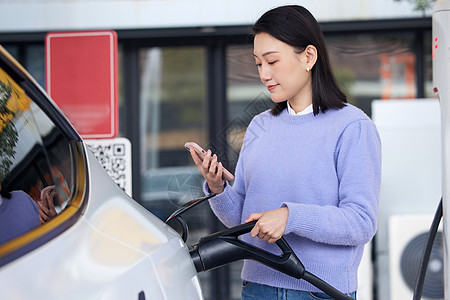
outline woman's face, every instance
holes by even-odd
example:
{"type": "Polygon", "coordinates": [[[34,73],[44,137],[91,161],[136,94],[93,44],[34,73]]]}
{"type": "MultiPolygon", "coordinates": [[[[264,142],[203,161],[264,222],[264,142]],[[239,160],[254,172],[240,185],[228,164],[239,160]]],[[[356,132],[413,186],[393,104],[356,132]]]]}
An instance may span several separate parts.
{"type": "Polygon", "coordinates": [[[308,105],[312,103],[312,94],[311,75],[306,69],[308,66],[308,58],[305,50],[301,53],[296,53],[293,47],[277,39],[266,33],[260,33],[255,36],[254,43],[254,57],[262,83],[266,86],[274,102],[281,102],[289,99],[290,104],[299,105],[308,105]]]}

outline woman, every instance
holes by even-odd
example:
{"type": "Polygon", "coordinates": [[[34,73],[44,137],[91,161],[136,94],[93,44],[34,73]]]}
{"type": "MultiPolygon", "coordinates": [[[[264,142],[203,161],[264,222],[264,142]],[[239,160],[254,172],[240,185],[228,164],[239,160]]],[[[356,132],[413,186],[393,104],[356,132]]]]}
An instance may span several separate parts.
{"type": "MultiPolygon", "coordinates": [[[[356,298],[357,272],[365,244],[370,241],[376,232],[381,166],[381,148],[378,133],[373,123],[361,110],[347,103],[346,97],[338,87],[331,70],[323,36],[316,19],[302,6],[282,6],[266,12],[253,26],[254,40],[254,57],[262,83],[266,86],[275,104],[273,108],[254,117],[247,130],[236,168],[235,181],[232,187],[222,180],[223,165],[217,162],[217,156],[208,151],[203,163],[193,150],[190,152],[195,162],[206,181],[205,192],[219,194],[209,201],[213,211],[224,224],[229,227],[254,220],[258,221],[249,235],[242,237],[248,242],[272,252],[276,251],[272,244],[283,235],[307,269],[339,290],[356,298]]],[[[290,277],[253,261],[245,260],[241,276],[243,280],[242,299],[276,299],[280,294],[289,299],[329,299],[329,297],[307,282],[290,277]]]]}
{"type": "Polygon", "coordinates": [[[6,186],[4,186],[0,180],[0,245],[3,243],[20,236],[45,223],[57,215],[52,199],[56,195],[55,186],[48,186],[42,189],[40,199],[36,202],[25,192],[18,190],[9,192],[6,186]]]}

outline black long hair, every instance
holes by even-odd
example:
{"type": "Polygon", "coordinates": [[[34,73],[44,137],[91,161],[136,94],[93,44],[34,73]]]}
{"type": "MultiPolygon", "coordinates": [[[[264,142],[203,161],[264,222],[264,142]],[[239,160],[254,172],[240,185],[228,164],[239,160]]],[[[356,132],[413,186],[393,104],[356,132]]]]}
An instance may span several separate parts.
{"type": "Polygon", "coordinates": [[[2,197],[3,198],[8,198],[8,200],[11,196],[11,195],[7,188],[4,184],[0,182],[1,186],[0,194],[2,197]]]}
{"type": "MultiPolygon", "coordinates": [[[[331,68],[323,34],[318,23],[311,13],[306,8],[296,5],[288,5],[275,8],[262,15],[252,28],[253,35],[260,33],[266,33],[279,40],[293,47],[296,52],[300,53],[305,50],[308,45],[312,45],[316,47],[318,54],[317,60],[310,72],[312,72],[312,99],[314,115],[317,115],[320,111],[325,112],[329,109],[339,109],[345,106],[347,102],[347,97],[338,86],[333,74],[331,68]]],[[[275,104],[271,112],[274,116],[280,114],[287,106],[287,100],[275,104]]]]}

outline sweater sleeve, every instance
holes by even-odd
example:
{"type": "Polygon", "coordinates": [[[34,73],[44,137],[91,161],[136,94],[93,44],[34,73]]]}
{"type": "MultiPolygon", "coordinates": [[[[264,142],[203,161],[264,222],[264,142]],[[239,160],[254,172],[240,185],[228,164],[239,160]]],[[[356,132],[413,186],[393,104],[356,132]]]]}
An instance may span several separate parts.
{"type": "MultiPolygon", "coordinates": [[[[225,226],[232,227],[239,225],[243,222],[242,214],[246,191],[244,162],[246,158],[246,152],[248,152],[248,147],[255,135],[254,131],[255,117],[248,127],[245,135],[242,148],[241,148],[235,172],[235,179],[232,186],[227,181],[224,191],[220,194],[209,200],[210,206],[214,213],[225,226]]],[[[205,181],[204,190],[206,194],[210,193],[207,183],[205,181]]]]}
{"type": "Polygon", "coordinates": [[[285,234],[293,233],[318,242],[335,245],[346,245],[353,246],[365,244],[373,238],[377,227],[378,202],[381,180],[381,144],[379,136],[374,124],[369,120],[360,120],[349,124],[342,133],[338,141],[335,154],[335,165],[339,184],[338,191],[338,206],[323,206],[317,205],[285,202],[281,205],[289,207],[289,216],[286,228],[285,234]]]}

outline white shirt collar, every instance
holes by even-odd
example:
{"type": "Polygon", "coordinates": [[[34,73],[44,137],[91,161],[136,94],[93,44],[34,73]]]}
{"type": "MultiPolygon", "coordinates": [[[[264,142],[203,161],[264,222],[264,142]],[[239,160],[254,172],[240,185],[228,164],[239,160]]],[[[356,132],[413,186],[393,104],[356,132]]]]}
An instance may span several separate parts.
{"type": "Polygon", "coordinates": [[[297,113],[292,109],[288,101],[287,100],[287,105],[288,111],[290,115],[304,115],[313,112],[313,108],[312,104],[311,104],[303,110],[297,113]]]}

